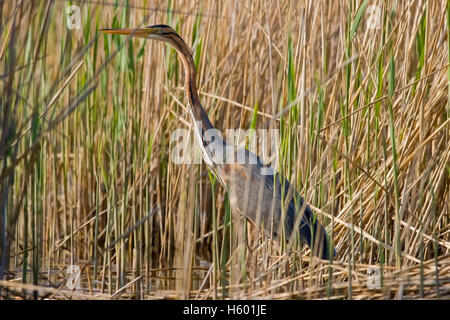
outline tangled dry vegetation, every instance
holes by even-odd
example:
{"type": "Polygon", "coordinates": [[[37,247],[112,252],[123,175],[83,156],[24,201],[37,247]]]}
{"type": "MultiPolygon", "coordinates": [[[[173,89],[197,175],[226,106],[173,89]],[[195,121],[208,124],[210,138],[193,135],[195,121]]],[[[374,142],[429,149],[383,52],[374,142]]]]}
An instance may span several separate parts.
{"type": "Polygon", "coordinates": [[[92,1],[80,4],[81,30],[66,28],[68,1],[1,1],[0,65],[1,69],[0,150],[0,289],[2,298],[108,299],[189,298],[285,299],[310,298],[323,299],[450,298],[450,262],[449,193],[450,171],[449,45],[450,5],[444,1],[271,1],[142,1],[118,1],[117,5],[92,1]],[[297,245],[290,251],[248,227],[248,245],[232,243],[229,202],[223,188],[209,176],[205,164],[174,164],[169,157],[175,145],[170,136],[174,130],[191,126],[183,91],[184,76],[176,52],[162,43],[100,35],[98,28],[139,26],[166,23],[176,28],[192,49],[198,69],[199,96],[214,125],[220,129],[279,128],[280,140],[277,168],[296,186],[331,233],[338,254],[332,262],[310,257],[308,248],[297,245]],[[72,290],[67,288],[68,266],[80,266],[81,283],[72,290]]]}

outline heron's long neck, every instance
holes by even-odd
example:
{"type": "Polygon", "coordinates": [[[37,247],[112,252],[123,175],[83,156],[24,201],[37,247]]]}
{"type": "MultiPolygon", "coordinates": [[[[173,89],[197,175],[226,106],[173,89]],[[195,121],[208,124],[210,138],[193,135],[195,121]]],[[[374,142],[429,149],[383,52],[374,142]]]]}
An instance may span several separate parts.
{"type": "Polygon", "coordinates": [[[196,86],[196,70],[193,58],[187,46],[181,38],[177,35],[171,38],[171,40],[181,59],[185,70],[186,78],[186,93],[191,109],[194,122],[194,130],[199,141],[200,147],[205,161],[222,184],[224,183],[220,176],[219,172],[220,164],[218,164],[219,157],[225,155],[223,148],[226,144],[221,137],[214,136],[214,143],[210,145],[207,137],[205,140],[205,134],[209,129],[213,129],[213,127],[199,100],[198,93],[196,86]],[[201,129],[200,127],[199,123],[201,123],[201,129]]]}
{"type": "Polygon", "coordinates": [[[202,125],[202,129],[205,131],[213,127],[207,115],[200,102],[196,85],[196,70],[194,61],[192,56],[189,50],[184,42],[181,39],[172,43],[179,54],[182,61],[185,71],[186,79],[186,94],[194,117],[194,121],[200,121],[202,125]]]}

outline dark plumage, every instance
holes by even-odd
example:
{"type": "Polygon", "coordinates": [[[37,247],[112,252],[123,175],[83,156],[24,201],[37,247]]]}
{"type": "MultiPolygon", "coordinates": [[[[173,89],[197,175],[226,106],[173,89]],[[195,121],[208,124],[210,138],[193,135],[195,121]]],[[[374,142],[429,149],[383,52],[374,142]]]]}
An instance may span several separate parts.
{"type": "Polygon", "coordinates": [[[322,259],[328,259],[336,253],[334,248],[330,247],[325,228],[320,224],[311,209],[289,182],[278,173],[274,173],[272,168],[263,164],[257,156],[245,149],[239,149],[235,156],[235,163],[222,165],[220,170],[222,178],[229,194],[232,209],[252,222],[257,228],[262,227],[268,236],[280,237],[283,231],[286,240],[294,239],[298,232],[301,242],[306,243],[312,250],[314,255],[322,259]]]}

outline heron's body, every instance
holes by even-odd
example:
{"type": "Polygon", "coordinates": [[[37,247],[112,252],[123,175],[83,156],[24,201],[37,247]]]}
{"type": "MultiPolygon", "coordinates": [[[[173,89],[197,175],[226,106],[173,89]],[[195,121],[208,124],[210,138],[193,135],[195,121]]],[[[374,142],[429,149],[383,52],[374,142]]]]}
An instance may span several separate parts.
{"type": "Polygon", "coordinates": [[[250,221],[258,228],[262,228],[267,235],[277,237],[284,235],[285,239],[289,240],[299,234],[300,240],[311,248],[314,255],[327,260],[336,253],[327,240],[325,228],[319,224],[312,211],[288,181],[274,171],[270,166],[264,165],[256,155],[245,149],[236,147],[225,142],[213,127],[199,100],[196,84],[196,70],[192,55],[188,47],[182,39],[171,27],[164,25],[156,25],[151,27],[135,29],[109,29],[101,31],[108,33],[130,35],[151,39],[159,40],[170,43],[178,52],[183,63],[186,75],[186,93],[194,126],[195,133],[205,162],[228,192],[234,219],[244,217],[250,221]]]}
{"type": "MultiPolygon", "coordinates": [[[[242,216],[249,220],[258,228],[262,227],[266,234],[279,239],[282,235],[287,241],[299,234],[301,242],[307,244],[312,250],[314,255],[325,259],[329,259],[329,251],[325,228],[316,221],[312,211],[295,189],[290,185],[289,181],[277,173],[269,166],[263,164],[258,157],[248,150],[237,148],[233,158],[235,162],[229,161],[221,167],[221,178],[228,193],[234,217],[242,216]]],[[[333,248],[332,253],[335,253],[333,248]]]]}

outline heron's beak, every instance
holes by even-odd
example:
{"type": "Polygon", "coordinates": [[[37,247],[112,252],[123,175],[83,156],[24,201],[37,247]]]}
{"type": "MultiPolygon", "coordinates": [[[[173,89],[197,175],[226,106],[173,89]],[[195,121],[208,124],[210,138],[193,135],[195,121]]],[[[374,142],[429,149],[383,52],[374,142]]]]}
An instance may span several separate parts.
{"type": "Polygon", "coordinates": [[[99,31],[103,32],[104,33],[114,34],[125,35],[131,35],[136,37],[147,38],[149,35],[154,34],[155,29],[151,28],[136,28],[132,29],[100,29],[99,31]]]}

